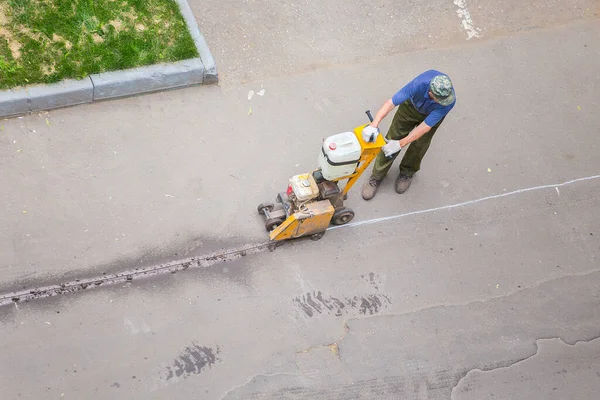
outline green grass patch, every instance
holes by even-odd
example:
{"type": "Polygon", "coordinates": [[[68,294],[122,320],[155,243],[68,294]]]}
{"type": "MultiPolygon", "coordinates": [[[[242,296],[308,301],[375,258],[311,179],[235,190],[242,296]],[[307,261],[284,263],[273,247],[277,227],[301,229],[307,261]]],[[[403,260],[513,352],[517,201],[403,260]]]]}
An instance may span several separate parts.
{"type": "Polygon", "coordinates": [[[90,74],[131,68],[163,62],[170,62],[197,57],[198,53],[175,0],[0,0],[0,90],[35,83],[51,83],[70,78],[80,79],[90,74]]]}

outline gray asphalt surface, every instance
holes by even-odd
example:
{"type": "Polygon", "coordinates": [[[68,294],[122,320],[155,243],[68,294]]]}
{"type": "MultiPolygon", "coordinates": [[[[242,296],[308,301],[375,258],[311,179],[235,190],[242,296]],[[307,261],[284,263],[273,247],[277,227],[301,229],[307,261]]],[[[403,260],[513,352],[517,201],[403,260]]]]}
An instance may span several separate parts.
{"type": "MultiPolygon", "coordinates": [[[[400,197],[393,190],[393,173],[372,202],[363,202],[357,187],[348,200],[357,215],[355,225],[329,231],[319,242],[303,241],[213,267],[0,308],[0,398],[170,399],[188,397],[207,399],[565,399],[592,399],[600,387],[600,262],[600,169],[597,107],[600,26],[591,4],[579,1],[560,9],[547,2],[529,17],[524,8],[466,2],[479,36],[469,40],[456,12],[457,4],[448,3],[448,40],[428,49],[399,54],[377,47],[377,61],[343,59],[306,72],[296,64],[290,71],[274,66],[277,56],[266,63],[281,75],[258,81],[259,75],[226,80],[218,87],[189,89],[67,109],[2,122],[0,143],[0,202],[5,205],[0,226],[0,285],[2,291],[202,254],[266,240],[255,206],[285,187],[288,177],[314,168],[321,138],[364,123],[364,109],[375,109],[401,85],[426,68],[435,67],[451,75],[456,86],[459,104],[440,130],[410,191],[400,197]],[[248,101],[248,91],[266,90],[248,101]]],[[[239,70],[233,57],[218,54],[235,40],[201,25],[226,77],[239,70]]],[[[347,6],[352,12],[338,22],[345,27],[362,10],[347,6]]],[[[232,29],[246,26],[227,13],[232,29]]],[[[262,5],[254,9],[268,21],[268,7],[262,5]]],[[[207,7],[203,23],[220,9],[207,7]]],[[[396,13],[406,27],[411,20],[396,13]]]]}
{"type": "Polygon", "coordinates": [[[328,0],[317,2],[307,0],[268,2],[257,0],[236,0],[224,2],[217,0],[189,0],[190,5],[211,46],[220,69],[221,85],[226,86],[255,81],[272,76],[282,76],[315,70],[336,65],[352,65],[358,62],[377,64],[389,56],[424,49],[439,49],[473,40],[485,40],[563,24],[572,20],[597,18],[600,13],[600,4],[594,0],[531,0],[526,2],[491,0],[431,0],[426,2],[377,0],[368,1],[348,0],[344,1],[328,0]]]}

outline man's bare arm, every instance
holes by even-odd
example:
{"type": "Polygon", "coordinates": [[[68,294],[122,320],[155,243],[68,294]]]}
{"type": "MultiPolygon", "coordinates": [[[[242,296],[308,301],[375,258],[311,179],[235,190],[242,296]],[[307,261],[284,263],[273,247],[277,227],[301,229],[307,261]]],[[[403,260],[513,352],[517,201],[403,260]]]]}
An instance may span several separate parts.
{"type": "Polygon", "coordinates": [[[385,102],[377,112],[372,123],[370,125],[377,128],[380,123],[395,107],[391,99],[390,99],[385,102]]]}
{"type": "Polygon", "coordinates": [[[400,146],[403,148],[412,142],[417,140],[423,136],[425,134],[431,130],[431,127],[429,126],[424,122],[420,124],[411,131],[408,136],[400,140],[400,146]]]}

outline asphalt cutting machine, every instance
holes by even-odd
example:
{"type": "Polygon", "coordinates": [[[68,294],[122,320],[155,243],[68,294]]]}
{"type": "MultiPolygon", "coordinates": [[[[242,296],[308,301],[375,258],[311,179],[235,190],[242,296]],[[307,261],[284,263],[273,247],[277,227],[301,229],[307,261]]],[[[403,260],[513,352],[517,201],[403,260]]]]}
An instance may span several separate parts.
{"type": "MultiPolygon", "coordinates": [[[[363,139],[362,132],[366,124],[355,128],[353,132],[346,132],[330,136],[323,140],[318,160],[319,168],[310,173],[301,174],[291,177],[286,191],[278,194],[275,203],[261,203],[258,207],[258,212],[264,216],[266,229],[272,242],[308,236],[314,239],[319,239],[331,224],[340,225],[349,223],[355,215],[353,210],[345,206],[346,195],[386,143],[382,135],[377,135],[373,142],[367,142],[363,139]],[[347,180],[344,186],[340,189],[340,182],[347,180]]],[[[368,118],[373,121],[370,111],[366,111],[368,118]]]]}

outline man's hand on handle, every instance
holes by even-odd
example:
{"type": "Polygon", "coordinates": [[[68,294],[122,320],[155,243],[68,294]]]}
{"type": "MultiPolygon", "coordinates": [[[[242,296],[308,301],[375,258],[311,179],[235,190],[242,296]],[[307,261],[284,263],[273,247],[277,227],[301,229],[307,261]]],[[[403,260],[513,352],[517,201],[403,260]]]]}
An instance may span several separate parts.
{"type": "Polygon", "coordinates": [[[390,157],[397,153],[401,151],[401,147],[400,142],[399,140],[389,140],[386,145],[383,146],[382,149],[383,152],[386,157],[390,157]]]}
{"type": "Polygon", "coordinates": [[[363,140],[366,142],[375,142],[377,136],[380,132],[378,128],[370,125],[368,125],[363,129],[362,134],[363,140]]]}

